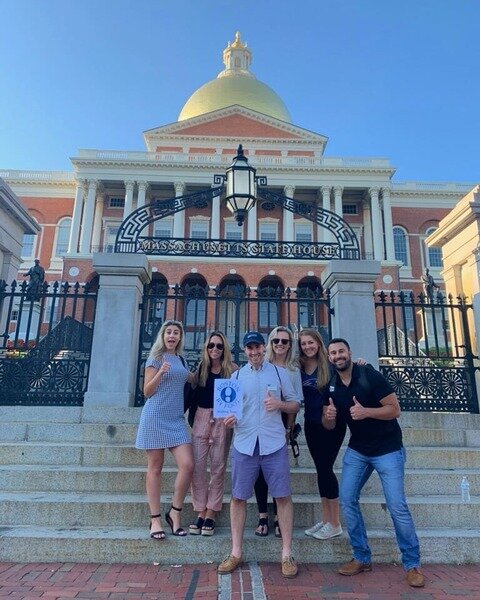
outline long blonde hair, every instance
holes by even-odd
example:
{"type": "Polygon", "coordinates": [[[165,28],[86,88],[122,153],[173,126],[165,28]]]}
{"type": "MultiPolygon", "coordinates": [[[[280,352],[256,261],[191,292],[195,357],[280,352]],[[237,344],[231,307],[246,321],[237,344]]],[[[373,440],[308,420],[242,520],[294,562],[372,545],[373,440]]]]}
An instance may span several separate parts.
{"type": "Polygon", "coordinates": [[[316,357],[317,361],[317,386],[320,390],[327,385],[331,377],[330,368],[330,364],[328,358],[328,353],[323,340],[319,332],[314,329],[302,329],[299,334],[298,343],[300,364],[304,369],[307,359],[301,348],[301,338],[305,336],[310,336],[318,343],[318,349],[316,357]]]}
{"type": "Polygon", "coordinates": [[[273,348],[273,339],[277,336],[279,332],[284,332],[288,334],[290,341],[290,346],[286,355],[285,364],[285,369],[294,370],[299,367],[295,350],[293,333],[288,327],[282,326],[277,326],[270,332],[267,343],[265,356],[266,360],[272,363],[275,363],[275,354],[273,348]]]}
{"type": "Polygon", "coordinates": [[[204,345],[201,364],[200,364],[198,385],[204,388],[211,368],[211,360],[208,351],[208,345],[214,336],[221,338],[223,345],[223,352],[220,360],[221,366],[220,374],[222,378],[229,378],[234,370],[234,366],[229,342],[223,333],[219,331],[212,331],[209,335],[204,345]]]}
{"type": "Polygon", "coordinates": [[[149,358],[153,358],[157,360],[161,360],[166,351],[164,336],[165,331],[168,327],[175,326],[180,330],[180,339],[175,351],[176,355],[181,355],[184,347],[184,330],[183,325],[180,321],[172,320],[167,320],[162,325],[152,346],[149,354],[149,358]]]}

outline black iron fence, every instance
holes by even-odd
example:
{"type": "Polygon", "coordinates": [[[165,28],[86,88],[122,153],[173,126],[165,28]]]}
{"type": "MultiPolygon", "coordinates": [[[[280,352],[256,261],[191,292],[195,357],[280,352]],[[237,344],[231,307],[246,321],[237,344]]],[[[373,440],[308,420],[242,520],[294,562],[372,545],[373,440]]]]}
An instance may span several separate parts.
{"type": "Polygon", "coordinates": [[[203,345],[209,333],[214,330],[221,330],[230,342],[234,361],[238,364],[246,363],[242,345],[242,339],[245,332],[252,329],[258,330],[267,335],[276,325],[284,325],[290,327],[294,333],[302,327],[313,327],[319,330],[326,340],[330,337],[331,325],[330,297],[328,292],[321,289],[298,288],[295,292],[288,288],[263,287],[253,290],[241,284],[226,285],[213,289],[199,285],[170,287],[166,284],[153,284],[145,288],[142,310],[137,378],[137,388],[135,404],[139,406],[144,403],[143,390],[144,365],[151,347],[164,320],[173,319],[181,321],[185,329],[185,357],[190,367],[194,368],[199,362],[203,345]]]}
{"type": "Polygon", "coordinates": [[[380,369],[395,389],[404,410],[418,411],[479,412],[475,375],[479,367],[478,356],[474,355],[471,342],[470,329],[473,323],[473,308],[464,297],[455,298],[438,294],[428,297],[422,294],[416,297],[411,293],[380,293],[376,295],[375,301],[380,369]]]}
{"type": "Polygon", "coordinates": [[[14,282],[9,286],[2,280],[0,289],[0,405],[60,405],[65,406],[82,405],[84,394],[87,388],[96,304],[97,292],[79,284],[57,283],[39,285],[34,294],[28,284],[14,282]]]}

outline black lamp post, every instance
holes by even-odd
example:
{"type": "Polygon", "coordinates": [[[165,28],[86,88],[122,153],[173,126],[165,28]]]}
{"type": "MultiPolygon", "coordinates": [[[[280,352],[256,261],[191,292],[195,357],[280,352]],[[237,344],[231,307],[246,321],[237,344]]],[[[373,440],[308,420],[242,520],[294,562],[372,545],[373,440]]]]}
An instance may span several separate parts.
{"type": "Polygon", "coordinates": [[[225,199],[227,207],[235,217],[239,226],[242,226],[248,211],[255,205],[256,199],[256,169],[250,166],[246,157],[245,157],[242,145],[240,144],[237,151],[237,154],[233,160],[231,166],[227,168],[225,177],[226,185],[226,195],[225,199]]]}

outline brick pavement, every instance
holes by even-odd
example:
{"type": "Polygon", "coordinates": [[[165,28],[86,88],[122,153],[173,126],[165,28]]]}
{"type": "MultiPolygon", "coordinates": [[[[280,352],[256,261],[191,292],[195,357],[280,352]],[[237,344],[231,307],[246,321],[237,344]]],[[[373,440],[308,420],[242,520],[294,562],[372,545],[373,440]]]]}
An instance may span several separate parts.
{"type": "Polygon", "coordinates": [[[176,566],[154,565],[122,565],[53,563],[34,563],[28,564],[0,563],[0,598],[11,600],[65,600],[73,598],[91,600],[222,600],[391,600],[480,600],[480,565],[426,565],[423,569],[428,583],[424,589],[412,589],[405,582],[405,576],[402,567],[389,564],[375,564],[372,572],[349,578],[335,574],[335,565],[304,564],[300,566],[299,576],[291,581],[281,578],[278,563],[248,563],[230,576],[218,577],[214,564],[176,566]]]}

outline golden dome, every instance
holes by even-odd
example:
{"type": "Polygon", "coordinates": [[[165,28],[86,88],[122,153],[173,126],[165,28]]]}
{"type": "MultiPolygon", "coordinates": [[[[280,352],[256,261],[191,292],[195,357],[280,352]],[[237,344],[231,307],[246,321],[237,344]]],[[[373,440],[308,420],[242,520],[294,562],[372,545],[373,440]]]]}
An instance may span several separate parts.
{"type": "Polygon", "coordinates": [[[200,88],[188,99],[179,116],[178,121],[181,121],[233,105],[240,105],[258,112],[290,123],[291,119],[288,109],[279,96],[267,85],[257,80],[249,68],[252,58],[251,50],[241,40],[239,31],[233,44],[229,43],[223,54],[225,69],[219,74],[217,78],[207,83],[200,88]]]}

